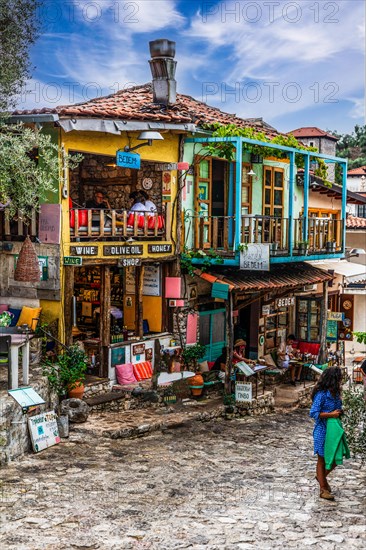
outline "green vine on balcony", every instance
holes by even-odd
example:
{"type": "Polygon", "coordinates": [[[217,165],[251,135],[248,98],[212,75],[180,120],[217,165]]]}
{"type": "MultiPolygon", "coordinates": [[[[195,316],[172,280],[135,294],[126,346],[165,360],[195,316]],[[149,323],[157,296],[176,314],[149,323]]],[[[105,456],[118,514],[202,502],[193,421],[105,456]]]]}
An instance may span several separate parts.
{"type": "Polygon", "coordinates": [[[183,272],[187,272],[190,276],[194,276],[195,269],[198,267],[193,264],[193,259],[198,259],[202,261],[202,263],[199,267],[200,270],[204,272],[213,264],[219,265],[224,263],[223,258],[212,249],[205,251],[201,250],[195,251],[188,250],[185,246],[180,257],[180,262],[181,268],[183,272]]]}
{"type": "MultiPolygon", "coordinates": [[[[295,148],[299,150],[318,152],[317,148],[302,145],[292,134],[286,135],[277,135],[273,138],[269,139],[264,132],[255,130],[250,127],[241,128],[233,124],[226,125],[216,124],[206,125],[206,129],[213,130],[212,137],[242,137],[283,146],[295,148]]],[[[235,144],[228,142],[220,143],[208,143],[206,148],[211,156],[217,156],[220,158],[224,158],[229,161],[234,160],[235,152],[235,144]]],[[[287,158],[287,153],[274,148],[246,143],[244,148],[250,153],[264,157],[274,157],[279,159],[283,159],[287,158]]],[[[320,178],[327,187],[332,187],[332,183],[327,178],[327,165],[323,159],[316,158],[317,164],[315,175],[320,178]]],[[[304,168],[304,156],[298,152],[295,156],[295,161],[298,168],[304,168]]]]}

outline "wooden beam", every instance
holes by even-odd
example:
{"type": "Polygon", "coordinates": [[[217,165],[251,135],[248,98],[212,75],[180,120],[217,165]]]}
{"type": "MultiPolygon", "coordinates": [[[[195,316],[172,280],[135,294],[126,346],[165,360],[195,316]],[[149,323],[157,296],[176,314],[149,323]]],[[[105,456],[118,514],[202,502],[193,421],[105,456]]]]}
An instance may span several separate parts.
{"type": "Polygon", "coordinates": [[[101,350],[101,358],[100,377],[108,377],[109,352],[110,340],[110,330],[111,326],[110,321],[111,291],[111,285],[110,266],[105,266],[101,268],[100,308],[100,328],[101,350]]]}
{"type": "Polygon", "coordinates": [[[62,339],[62,343],[64,343],[68,346],[72,344],[73,341],[72,334],[73,310],[72,312],[73,302],[74,289],[75,267],[73,266],[65,266],[64,269],[64,333],[61,337],[62,339]]]}
{"type": "Polygon", "coordinates": [[[225,391],[228,396],[232,393],[231,382],[232,363],[233,351],[233,337],[234,333],[233,316],[233,296],[231,291],[228,299],[226,302],[226,333],[227,349],[227,353],[225,375],[225,391]]]}
{"type": "Polygon", "coordinates": [[[327,362],[328,357],[326,337],[327,333],[327,323],[328,301],[328,280],[323,283],[323,298],[321,304],[321,315],[320,338],[319,364],[323,364],[327,362]]]}

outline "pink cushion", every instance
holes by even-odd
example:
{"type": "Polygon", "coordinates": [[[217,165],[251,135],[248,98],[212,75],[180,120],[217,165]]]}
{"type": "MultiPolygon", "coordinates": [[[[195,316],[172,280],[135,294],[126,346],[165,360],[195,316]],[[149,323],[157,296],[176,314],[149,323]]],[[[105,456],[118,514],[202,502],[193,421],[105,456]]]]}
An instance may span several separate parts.
{"type": "Polygon", "coordinates": [[[116,377],[119,384],[123,385],[136,383],[136,378],[134,374],[134,368],[131,362],[130,363],[124,364],[116,365],[115,369],[116,373],[116,377]]]}
{"type": "Polygon", "coordinates": [[[7,304],[8,305],[2,304],[0,304],[0,314],[4,312],[4,311],[8,311],[8,309],[9,305],[7,304]]]}
{"type": "Polygon", "coordinates": [[[134,365],[134,374],[135,376],[138,381],[151,378],[153,373],[152,366],[150,361],[148,361],[144,362],[138,363],[134,365]]]}

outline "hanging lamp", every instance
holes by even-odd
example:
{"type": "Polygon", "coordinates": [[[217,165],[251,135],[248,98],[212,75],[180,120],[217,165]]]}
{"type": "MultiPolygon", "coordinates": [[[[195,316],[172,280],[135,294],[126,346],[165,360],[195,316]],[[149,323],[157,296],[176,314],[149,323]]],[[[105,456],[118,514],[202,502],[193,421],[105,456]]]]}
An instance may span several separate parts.
{"type": "Polygon", "coordinates": [[[34,246],[28,235],[27,235],[23,244],[20,251],[17,262],[14,275],[14,280],[21,282],[27,282],[36,283],[40,282],[41,277],[40,274],[40,269],[37,254],[34,246]]]}

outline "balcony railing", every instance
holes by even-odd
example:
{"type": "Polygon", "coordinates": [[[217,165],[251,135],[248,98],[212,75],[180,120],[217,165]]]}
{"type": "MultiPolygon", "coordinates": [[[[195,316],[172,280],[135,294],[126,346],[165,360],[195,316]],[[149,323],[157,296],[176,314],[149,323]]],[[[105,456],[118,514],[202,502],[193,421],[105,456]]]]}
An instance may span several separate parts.
{"type": "Polygon", "coordinates": [[[165,214],[141,212],[130,213],[120,210],[70,209],[70,232],[71,240],[93,240],[97,239],[120,240],[130,237],[137,240],[159,239],[164,240],[165,236],[165,214]]]}
{"type": "MultiPolygon", "coordinates": [[[[342,251],[343,227],[343,221],[329,218],[315,218],[309,217],[307,235],[304,239],[304,217],[293,220],[293,255],[298,256],[328,254],[334,254],[342,251]]],[[[234,243],[237,220],[234,216],[209,216],[185,215],[185,222],[186,236],[184,242],[191,236],[194,250],[214,249],[218,254],[229,255],[234,253],[234,243]],[[189,234],[193,229],[193,234],[189,234]]],[[[241,217],[241,237],[240,242],[246,244],[270,244],[270,256],[286,256],[290,255],[289,236],[289,219],[269,216],[246,215],[241,217]]]]}
{"type": "Polygon", "coordinates": [[[304,218],[295,219],[294,236],[294,249],[299,251],[307,248],[308,254],[333,253],[341,252],[343,243],[343,219],[308,217],[308,230],[304,239],[304,218]]]}
{"type": "Polygon", "coordinates": [[[27,235],[34,238],[38,235],[38,214],[34,209],[29,216],[25,216],[19,210],[16,215],[10,218],[9,212],[6,208],[5,210],[0,211],[0,239],[11,241],[23,241],[27,235]]]}

